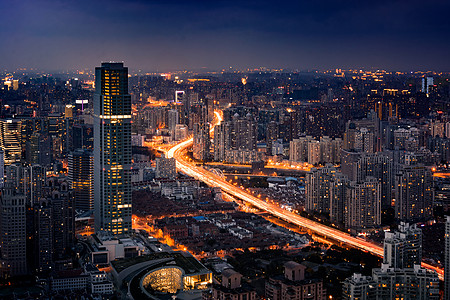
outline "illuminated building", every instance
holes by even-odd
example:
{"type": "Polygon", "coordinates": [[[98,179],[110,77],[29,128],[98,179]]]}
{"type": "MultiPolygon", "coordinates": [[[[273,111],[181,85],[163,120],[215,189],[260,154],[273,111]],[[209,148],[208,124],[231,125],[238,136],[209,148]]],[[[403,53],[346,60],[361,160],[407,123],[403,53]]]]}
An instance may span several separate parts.
{"type": "Polygon", "coordinates": [[[212,273],[192,255],[186,252],[157,252],[142,256],[125,258],[124,259],[111,261],[112,269],[112,274],[119,285],[125,285],[129,287],[129,292],[134,299],[159,299],[162,297],[167,298],[184,293],[189,294],[191,298],[196,294],[201,297],[200,293],[208,287],[212,282],[212,273]]]}
{"type": "Polygon", "coordinates": [[[68,155],[68,179],[70,186],[73,190],[75,202],[75,209],[79,209],[85,211],[94,210],[94,183],[93,174],[94,162],[92,152],[84,149],[78,149],[68,155]]]}
{"type": "Polygon", "coordinates": [[[73,118],[73,117],[75,106],[70,104],[65,106],[65,112],[64,114],[65,118],[73,118]]]}
{"type": "Polygon", "coordinates": [[[194,135],[193,153],[193,157],[198,160],[204,161],[208,161],[210,158],[210,142],[209,123],[195,123],[194,126],[193,137],[194,135]]]}
{"type": "Polygon", "coordinates": [[[395,215],[399,220],[408,221],[420,220],[429,218],[432,214],[432,193],[431,189],[432,185],[432,176],[431,171],[424,166],[418,165],[413,165],[411,166],[404,166],[400,172],[395,177],[395,215]]]}
{"type": "Polygon", "coordinates": [[[173,109],[167,112],[168,124],[168,129],[172,132],[174,129],[175,131],[176,126],[179,122],[179,113],[177,110],[173,109]]]}
{"type": "Polygon", "coordinates": [[[128,234],[131,230],[131,142],[131,98],[128,92],[128,68],[124,67],[122,63],[107,62],[96,68],[96,90],[94,94],[94,191],[95,231],[108,231],[115,235],[128,234]]]}
{"type": "Polygon", "coordinates": [[[15,162],[19,162],[21,158],[22,151],[21,144],[21,121],[16,119],[9,119],[5,120],[0,120],[0,146],[4,151],[4,157],[5,165],[9,165],[15,162]]]}
{"type": "Polygon", "coordinates": [[[346,300],[354,299],[365,300],[406,299],[436,300],[440,299],[439,290],[439,278],[437,272],[427,270],[421,267],[421,249],[422,245],[421,232],[415,225],[409,226],[409,224],[402,223],[398,232],[392,233],[386,232],[384,252],[384,262],[380,268],[374,268],[372,271],[372,276],[363,276],[357,273],[346,279],[343,284],[342,297],[346,300]]]}
{"type": "Polygon", "coordinates": [[[430,86],[433,86],[434,82],[434,81],[433,77],[425,77],[423,78],[422,79],[422,90],[421,88],[422,93],[424,93],[428,95],[430,90],[430,86]]]}
{"type": "Polygon", "coordinates": [[[163,154],[161,157],[156,159],[156,178],[168,178],[173,179],[175,178],[177,173],[176,170],[176,162],[175,158],[166,158],[163,154]]]}
{"type": "Polygon", "coordinates": [[[329,192],[330,220],[342,224],[345,222],[345,204],[346,200],[349,196],[348,194],[350,190],[349,187],[350,182],[348,178],[343,173],[337,172],[330,178],[329,187],[329,192]]]}
{"type": "Polygon", "coordinates": [[[306,182],[305,191],[306,197],[305,210],[309,212],[313,212],[324,213],[328,214],[330,211],[330,181],[333,176],[337,173],[337,169],[328,163],[325,167],[319,169],[313,168],[306,175],[306,182]]]}
{"type": "Polygon", "coordinates": [[[393,268],[397,269],[408,268],[412,268],[416,265],[420,265],[422,260],[422,232],[420,228],[418,228],[416,224],[412,225],[401,222],[397,231],[393,232],[385,232],[384,247],[384,253],[383,262],[393,268]]]}
{"type": "Polygon", "coordinates": [[[369,228],[375,228],[381,225],[381,188],[378,179],[371,177],[367,177],[364,182],[358,183],[353,181],[350,185],[351,193],[351,197],[347,198],[346,207],[346,226],[355,230],[361,230],[369,228]]]}

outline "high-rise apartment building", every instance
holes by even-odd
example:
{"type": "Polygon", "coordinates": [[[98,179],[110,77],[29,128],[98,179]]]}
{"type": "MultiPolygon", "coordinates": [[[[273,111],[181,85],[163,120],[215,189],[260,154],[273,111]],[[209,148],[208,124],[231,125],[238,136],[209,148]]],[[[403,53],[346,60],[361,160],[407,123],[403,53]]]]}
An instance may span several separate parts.
{"type": "Polygon", "coordinates": [[[115,235],[128,234],[132,229],[131,216],[131,102],[131,97],[128,93],[128,68],[123,66],[123,63],[107,62],[95,69],[94,118],[94,195],[95,221],[95,232],[108,231],[115,235]]]}
{"type": "Polygon", "coordinates": [[[432,214],[432,193],[431,189],[432,185],[432,178],[431,171],[422,165],[414,165],[410,166],[404,166],[400,172],[395,176],[395,212],[397,219],[405,221],[411,221],[429,218],[432,214]]]}
{"type": "Polygon", "coordinates": [[[68,155],[68,182],[73,191],[75,202],[75,209],[86,211],[93,210],[94,208],[94,159],[91,151],[84,149],[78,149],[68,155]]]}
{"type": "Polygon", "coordinates": [[[445,253],[444,272],[444,299],[449,299],[450,297],[450,216],[446,216],[445,235],[445,253]]]}
{"type": "Polygon", "coordinates": [[[360,183],[352,182],[350,186],[351,190],[351,197],[347,198],[346,207],[346,226],[353,229],[358,230],[370,228],[374,228],[381,225],[381,186],[378,180],[373,177],[367,177],[365,181],[360,183]]]}
{"type": "Polygon", "coordinates": [[[436,300],[440,299],[439,290],[439,278],[437,273],[421,267],[422,245],[421,230],[414,225],[410,225],[402,222],[399,227],[399,231],[391,233],[386,232],[384,252],[384,261],[380,268],[374,268],[372,271],[372,276],[361,276],[361,274],[353,274],[353,276],[346,279],[343,284],[343,299],[375,300],[394,299],[407,299],[436,300]]]}
{"type": "Polygon", "coordinates": [[[385,232],[384,247],[384,252],[383,263],[388,265],[393,268],[397,269],[408,268],[412,268],[416,265],[420,265],[422,260],[422,232],[420,228],[418,228],[416,224],[411,225],[401,222],[397,231],[393,232],[385,232]]]}
{"type": "Polygon", "coordinates": [[[208,161],[210,158],[210,142],[209,123],[205,123],[201,122],[203,123],[198,123],[194,124],[193,137],[193,157],[198,160],[204,161],[208,161]]]}
{"type": "Polygon", "coordinates": [[[0,276],[5,277],[21,275],[27,275],[26,248],[26,198],[21,194],[17,193],[12,185],[11,187],[2,189],[0,195],[0,245],[1,249],[0,260],[1,265],[0,272],[0,276]]]}
{"type": "Polygon", "coordinates": [[[306,198],[305,208],[308,212],[329,213],[330,211],[330,183],[332,176],[338,172],[337,169],[330,164],[328,164],[324,167],[319,169],[313,168],[306,175],[306,184],[305,188],[306,198]]]}

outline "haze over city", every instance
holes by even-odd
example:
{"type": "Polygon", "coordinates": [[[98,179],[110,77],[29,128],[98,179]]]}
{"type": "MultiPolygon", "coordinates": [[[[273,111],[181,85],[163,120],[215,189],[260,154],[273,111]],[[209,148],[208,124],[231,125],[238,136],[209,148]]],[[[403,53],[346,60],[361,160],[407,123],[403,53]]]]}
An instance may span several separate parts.
{"type": "Polygon", "coordinates": [[[188,69],[220,70],[226,68],[244,69],[262,67],[297,70],[342,68],[347,69],[381,69],[405,71],[423,70],[450,71],[450,64],[447,58],[450,51],[450,22],[446,13],[450,10],[450,3],[444,0],[418,1],[252,1],[129,1],[122,0],[78,1],[25,0],[13,2],[2,0],[0,13],[1,69],[34,68],[46,71],[88,69],[99,61],[126,61],[131,71],[168,71],[188,69]]]}

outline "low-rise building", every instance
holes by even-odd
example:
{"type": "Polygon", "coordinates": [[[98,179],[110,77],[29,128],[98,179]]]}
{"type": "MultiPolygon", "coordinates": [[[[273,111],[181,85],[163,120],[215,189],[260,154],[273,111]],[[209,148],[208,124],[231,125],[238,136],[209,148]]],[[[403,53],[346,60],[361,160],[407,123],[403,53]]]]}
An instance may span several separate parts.
{"type": "Polygon", "coordinates": [[[284,276],[278,276],[269,278],[266,282],[265,291],[266,298],[272,300],[288,300],[292,299],[301,300],[324,300],[326,296],[326,291],[323,285],[323,281],[320,279],[309,279],[305,278],[305,274],[306,266],[289,260],[284,266],[284,276]]]}

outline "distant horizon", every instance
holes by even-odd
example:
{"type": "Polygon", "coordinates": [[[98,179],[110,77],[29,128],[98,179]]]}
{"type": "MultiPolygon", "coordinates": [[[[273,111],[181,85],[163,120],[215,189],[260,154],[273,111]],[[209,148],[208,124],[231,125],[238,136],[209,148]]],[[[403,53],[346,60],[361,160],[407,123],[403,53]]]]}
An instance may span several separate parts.
{"type": "Polygon", "coordinates": [[[264,0],[254,1],[217,0],[208,2],[196,0],[179,1],[141,0],[100,0],[96,1],[26,0],[11,3],[1,0],[3,4],[0,14],[0,69],[12,70],[23,67],[42,70],[61,71],[90,68],[113,58],[125,61],[130,70],[152,70],[156,72],[185,69],[198,69],[219,70],[233,66],[238,70],[259,67],[307,70],[316,69],[320,70],[340,68],[347,69],[380,69],[404,71],[421,70],[450,71],[450,38],[450,19],[446,16],[450,10],[450,1],[430,0],[426,6],[422,0],[392,1],[323,0],[319,2],[301,0],[278,2],[264,0]]]}
{"type": "MultiPolygon", "coordinates": [[[[233,73],[270,72],[293,73],[297,73],[332,72],[336,70],[342,70],[342,72],[347,72],[359,70],[365,72],[372,72],[381,71],[391,73],[398,72],[408,74],[425,73],[423,74],[432,73],[450,74],[450,70],[448,71],[428,69],[416,70],[409,70],[389,69],[373,67],[363,68],[346,68],[342,67],[326,68],[321,69],[317,68],[302,69],[298,68],[266,67],[259,67],[240,69],[242,68],[217,68],[217,69],[202,67],[186,69],[181,68],[175,69],[151,70],[144,70],[131,67],[127,65],[126,61],[124,61],[124,66],[128,68],[130,75],[136,74],[140,75],[144,75],[148,73],[154,74],[175,73],[183,72],[204,74],[213,73],[233,73]]],[[[18,73],[22,72],[27,73],[62,74],[75,74],[78,72],[91,72],[90,75],[94,75],[95,68],[99,66],[106,61],[102,61],[91,67],[71,69],[57,69],[29,68],[21,67],[14,70],[8,69],[0,70],[0,73],[18,73]]]]}

